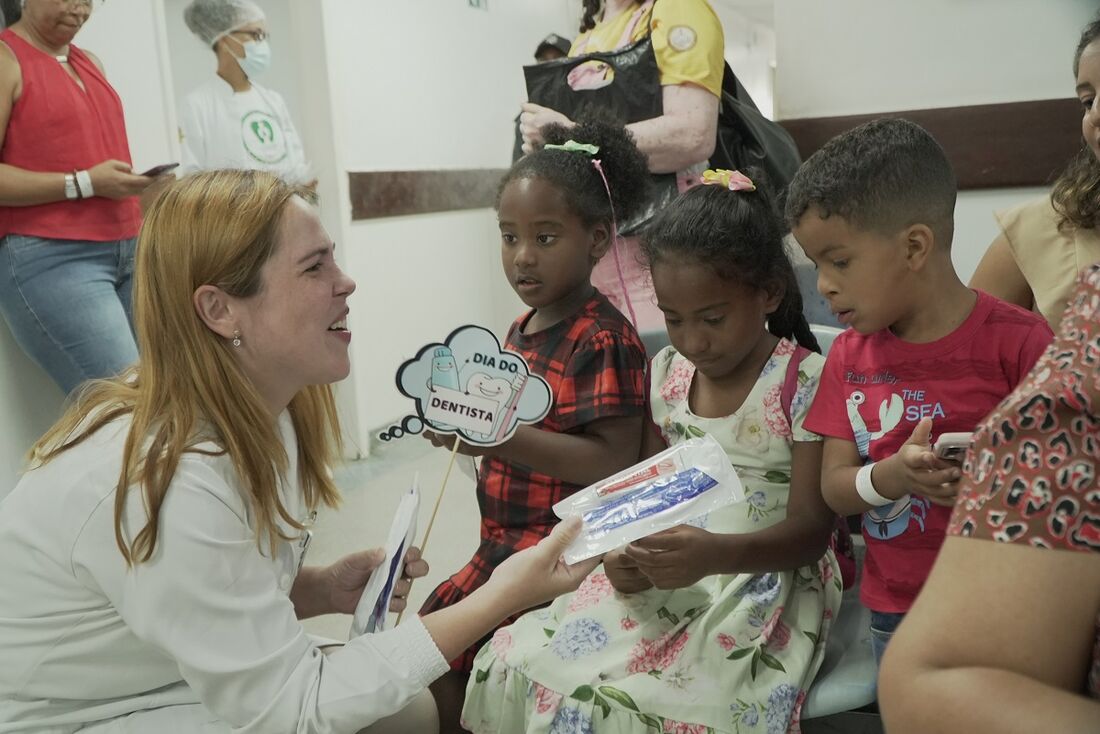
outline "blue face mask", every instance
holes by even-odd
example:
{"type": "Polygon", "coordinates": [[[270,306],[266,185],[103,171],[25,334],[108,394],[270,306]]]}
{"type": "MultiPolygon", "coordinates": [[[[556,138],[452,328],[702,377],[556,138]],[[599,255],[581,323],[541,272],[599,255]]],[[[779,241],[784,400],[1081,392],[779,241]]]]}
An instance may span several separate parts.
{"type": "Polygon", "coordinates": [[[271,49],[269,43],[266,39],[261,41],[252,41],[242,44],[246,57],[237,59],[238,63],[246,75],[250,79],[258,77],[269,68],[271,61],[271,49]]]}

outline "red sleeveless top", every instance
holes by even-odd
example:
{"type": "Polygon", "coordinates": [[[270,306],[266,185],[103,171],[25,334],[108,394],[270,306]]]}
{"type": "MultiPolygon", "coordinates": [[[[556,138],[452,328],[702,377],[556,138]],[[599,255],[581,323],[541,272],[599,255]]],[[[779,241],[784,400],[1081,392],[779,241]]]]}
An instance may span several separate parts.
{"type": "MultiPolygon", "coordinates": [[[[34,47],[11,30],[0,32],[0,38],[13,52],[21,67],[22,93],[12,108],[0,156],[0,162],[30,171],[62,173],[88,169],[108,158],[131,163],[120,98],[99,69],[85,53],[70,44],[69,63],[84,83],[84,91],[53,56],[34,47]]],[[[138,234],[141,218],[137,196],[118,201],[97,196],[77,201],[64,201],[32,206],[0,207],[0,236],[19,234],[55,239],[109,241],[131,238],[138,234]]]]}

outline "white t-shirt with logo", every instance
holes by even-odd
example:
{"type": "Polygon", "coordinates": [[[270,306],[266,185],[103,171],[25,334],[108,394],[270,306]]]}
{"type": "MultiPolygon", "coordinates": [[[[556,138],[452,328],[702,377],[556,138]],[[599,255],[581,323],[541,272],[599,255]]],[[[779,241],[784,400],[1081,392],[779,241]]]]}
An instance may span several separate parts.
{"type": "Polygon", "coordinates": [[[300,139],[281,95],[254,83],[251,89],[242,93],[235,93],[230,85],[219,77],[215,77],[197,88],[186,97],[180,116],[181,149],[181,174],[188,174],[196,171],[229,168],[267,170],[295,183],[305,183],[312,179],[300,139]]]}

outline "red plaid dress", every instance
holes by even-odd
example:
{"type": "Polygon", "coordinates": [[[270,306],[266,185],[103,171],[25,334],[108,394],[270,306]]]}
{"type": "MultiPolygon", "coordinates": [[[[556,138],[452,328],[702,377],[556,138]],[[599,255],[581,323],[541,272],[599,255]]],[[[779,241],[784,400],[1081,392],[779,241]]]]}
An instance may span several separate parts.
{"type": "MultiPolygon", "coordinates": [[[[554,403],[548,416],[536,427],[558,433],[579,433],[584,425],[603,418],[643,415],[646,403],[645,372],[647,364],[644,348],[632,324],[598,291],[574,316],[536,334],[521,333],[534,311],[527,313],[514,322],[506,338],[505,348],[523,355],[534,373],[546,379],[553,391],[554,403]]],[[[551,508],[555,503],[584,488],[488,455],[481,463],[477,493],[481,517],[480,545],[471,561],[433,591],[421,609],[423,615],[454,604],[484,584],[498,564],[517,551],[538,544],[558,521],[551,508]]],[[[475,653],[492,636],[492,632],[451,662],[452,669],[469,673],[475,653]]],[[[501,626],[512,623],[514,617],[502,622],[501,626]]]]}

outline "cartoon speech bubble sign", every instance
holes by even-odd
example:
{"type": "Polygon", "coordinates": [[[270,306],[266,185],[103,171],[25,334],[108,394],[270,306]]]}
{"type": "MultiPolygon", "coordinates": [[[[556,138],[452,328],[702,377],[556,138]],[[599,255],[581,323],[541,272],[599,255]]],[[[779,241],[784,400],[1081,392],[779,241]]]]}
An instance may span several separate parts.
{"type": "Polygon", "coordinates": [[[548,414],[553,402],[553,395],[548,383],[542,377],[532,374],[526,360],[519,354],[502,348],[496,336],[484,327],[469,325],[454,330],[443,343],[430,343],[420,349],[415,357],[403,363],[396,374],[397,386],[401,393],[415,401],[416,416],[423,422],[423,427],[438,433],[455,434],[468,443],[483,446],[497,445],[510,439],[519,425],[538,423],[548,414]]]}

